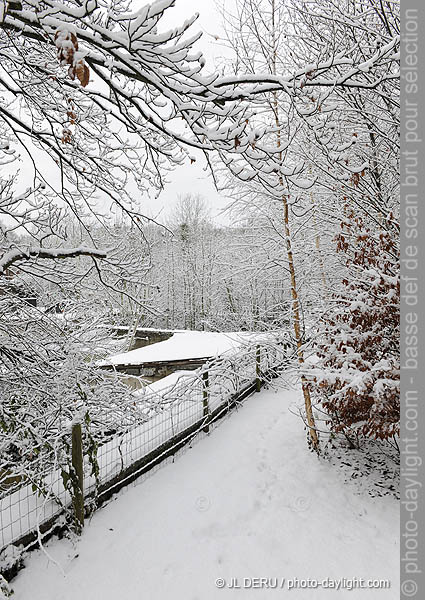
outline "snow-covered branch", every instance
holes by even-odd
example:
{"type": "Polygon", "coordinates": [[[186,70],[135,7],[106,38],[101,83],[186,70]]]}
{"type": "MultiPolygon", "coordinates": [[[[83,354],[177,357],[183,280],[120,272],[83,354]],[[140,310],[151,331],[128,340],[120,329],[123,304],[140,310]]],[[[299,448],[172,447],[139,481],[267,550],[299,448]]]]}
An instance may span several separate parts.
{"type": "Polygon", "coordinates": [[[72,248],[65,248],[51,249],[40,247],[29,247],[27,248],[15,248],[5,253],[0,259],[0,273],[3,272],[16,263],[27,260],[49,259],[52,260],[74,258],[81,256],[89,256],[99,258],[104,258],[107,256],[107,252],[93,248],[84,247],[72,248]]]}

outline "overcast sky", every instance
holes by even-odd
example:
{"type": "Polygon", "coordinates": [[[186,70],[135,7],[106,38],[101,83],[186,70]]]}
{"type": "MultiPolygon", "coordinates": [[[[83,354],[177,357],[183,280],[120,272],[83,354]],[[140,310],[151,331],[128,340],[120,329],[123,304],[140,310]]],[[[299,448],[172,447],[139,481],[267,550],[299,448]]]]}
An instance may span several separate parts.
{"type": "MultiPolygon", "coordinates": [[[[142,211],[153,217],[160,213],[159,221],[163,220],[172,212],[178,196],[188,193],[198,193],[204,196],[210,206],[212,215],[221,223],[227,223],[227,219],[219,214],[230,201],[216,191],[210,175],[203,170],[205,163],[201,152],[195,164],[178,167],[168,175],[169,182],[163,191],[157,199],[146,199],[142,206],[142,211]]],[[[196,47],[202,50],[207,62],[205,69],[212,72],[217,64],[217,59],[227,53],[221,41],[214,39],[223,35],[222,19],[215,0],[176,0],[175,6],[166,11],[162,26],[173,27],[183,22],[194,14],[199,12],[199,18],[192,27],[193,32],[201,30],[203,34],[196,47]]],[[[225,0],[227,10],[234,0],[225,0]]],[[[222,0],[218,0],[219,6],[222,0]]],[[[141,6],[146,2],[140,2],[141,6]]],[[[190,154],[194,154],[192,148],[190,154]]]]}
{"type": "MultiPolygon", "coordinates": [[[[141,199],[141,210],[142,214],[155,218],[160,222],[165,222],[172,212],[179,197],[189,193],[200,194],[205,198],[210,208],[212,217],[222,224],[228,223],[228,218],[219,215],[230,201],[216,191],[211,176],[204,170],[205,162],[202,152],[197,153],[191,147],[190,154],[197,156],[197,161],[193,164],[187,163],[167,174],[168,182],[159,197],[155,199],[156,190],[152,190],[151,197],[145,196],[141,199]]],[[[200,16],[191,28],[192,32],[202,31],[203,35],[196,45],[203,53],[207,62],[205,69],[209,71],[214,71],[218,58],[226,53],[223,43],[216,39],[224,34],[221,24],[221,16],[214,0],[176,0],[176,6],[167,10],[160,26],[162,30],[170,29],[179,25],[198,12],[200,16]]],[[[19,192],[23,192],[32,182],[25,173],[30,173],[32,168],[25,153],[22,154],[22,162],[7,166],[9,174],[18,168],[24,176],[21,178],[19,192]]],[[[39,161],[44,161],[43,170],[48,179],[54,186],[59,184],[59,178],[54,164],[50,165],[43,153],[39,161]]],[[[133,0],[133,8],[136,10],[150,0],[133,0]]],[[[29,143],[33,157],[37,157],[39,151],[29,143]]],[[[217,0],[226,3],[227,9],[235,0],[217,0]]]]}

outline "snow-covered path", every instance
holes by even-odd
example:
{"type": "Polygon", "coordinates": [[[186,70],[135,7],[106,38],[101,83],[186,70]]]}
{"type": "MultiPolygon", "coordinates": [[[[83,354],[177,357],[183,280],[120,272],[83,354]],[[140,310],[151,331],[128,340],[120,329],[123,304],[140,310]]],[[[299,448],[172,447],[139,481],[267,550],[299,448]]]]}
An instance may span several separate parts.
{"type": "Polygon", "coordinates": [[[307,450],[302,425],[288,408],[300,398],[298,392],[268,390],[249,398],[242,408],[227,419],[206,438],[140,485],[131,487],[95,514],[75,547],[67,540],[52,540],[47,546],[48,553],[62,565],[63,573],[39,550],[26,559],[27,566],[12,583],[16,600],[180,600],[260,599],[289,597],[316,600],[336,598],[396,600],[399,596],[398,533],[398,503],[390,497],[373,498],[356,495],[354,488],[342,483],[341,475],[307,450]],[[326,589],[288,589],[288,583],[281,589],[217,589],[215,580],[237,578],[240,586],[253,584],[245,579],[256,577],[277,578],[296,579],[356,578],[391,579],[391,589],[334,590],[326,589]]]}

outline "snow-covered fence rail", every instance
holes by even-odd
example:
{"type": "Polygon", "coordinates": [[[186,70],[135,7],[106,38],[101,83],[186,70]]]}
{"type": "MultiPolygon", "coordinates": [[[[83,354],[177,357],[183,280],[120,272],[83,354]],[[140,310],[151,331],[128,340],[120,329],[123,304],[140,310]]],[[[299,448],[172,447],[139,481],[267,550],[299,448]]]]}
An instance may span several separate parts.
{"type": "MultiPolygon", "coordinates": [[[[79,489],[75,451],[71,440],[78,419],[69,428],[69,444],[46,452],[41,451],[31,460],[44,463],[33,471],[38,474],[32,480],[27,467],[25,471],[0,472],[0,513],[2,562],[0,566],[3,571],[11,566],[18,547],[27,548],[38,542],[56,528],[64,525],[66,518],[76,510],[75,496],[83,491],[86,512],[90,512],[119,489],[137,478],[176,452],[201,432],[207,432],[214,423],[266,381],[279,373],[286,363],[286,345],[272,343],[249,347],[214,360],[200,369],[173,377],[174,383],[156,390],[154,384],[133,392],[133,403],[139,414],[138,424],[128,426],[128,406],[123,413],[123,429],[117,421],[117,409],[114,405],[114,420],[116,431],[101,439],[91,434],[90,410],[80,420],[83,424],[83,438],[84,457],[81,467],[83,471],[83,490],[79,489]],[[62,459],[64,454],[68,453],[68,463],[62,459]],[[70,464],[72,468],[64,469],[63,464],[70,464]]],[[[109,428],[112,422],[106,418],[109,428]]]]}

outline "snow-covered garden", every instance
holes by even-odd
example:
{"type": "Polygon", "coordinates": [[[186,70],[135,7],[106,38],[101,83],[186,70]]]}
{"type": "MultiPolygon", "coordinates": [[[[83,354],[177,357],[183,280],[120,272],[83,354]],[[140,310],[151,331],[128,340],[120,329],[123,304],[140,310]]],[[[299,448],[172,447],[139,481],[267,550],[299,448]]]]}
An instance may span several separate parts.
{"type": "Polygon", "coordinates": [[[302,400],[299,392],[282,384],[278,387],[257,393],[205,438],[150,477],[118,494],[90,520],[80,540],[54,540],[46,545],[45,552],[38,550],[26,561],[27,566],[13,582],[16,600],[68,600],[78,595],[91,600],[146,597],[156,600],[173,597],[206,600],[224,598],[282,597],[282,581],[285,595],[292,582],[291,597],[327,598],[398,598],[398,554],[399,512],[397,498],[379,485],[379,477],[368,472],[361,452],[355,458],[345,451],[337,468],[326,459],[319,459],[307,450],[302,429],[294,413],[302,400]],[[268,578],[271,589],[255,589],[255,578],[268,578]],[[365,587],[370,579],[380,589],[359,588],[361,578],[365,587]],[[226,587],[220,590],[220,578],[226,582],[226,587]],[[311,580],[307,590],[301,581],[311,580]],[[356,470],[353,459],[359,461],[360,469],[356,470]],[[316,581],[324,584],[324,588],[316,586],[316,581]],[[239,584],[240,589],[228,589],[239,584]]]}
{"type": "Polygon", "coordinates": [[[398,1],[322,0],[231,0],[200,3],[190,0],[0,0],[0,570],[0,593],[24,599],[111,598],[194,599],[296,595],[327,599],[333,592],[347,598],[397,598],[400,404],[399,280],[400,24],[398,1]]]}

